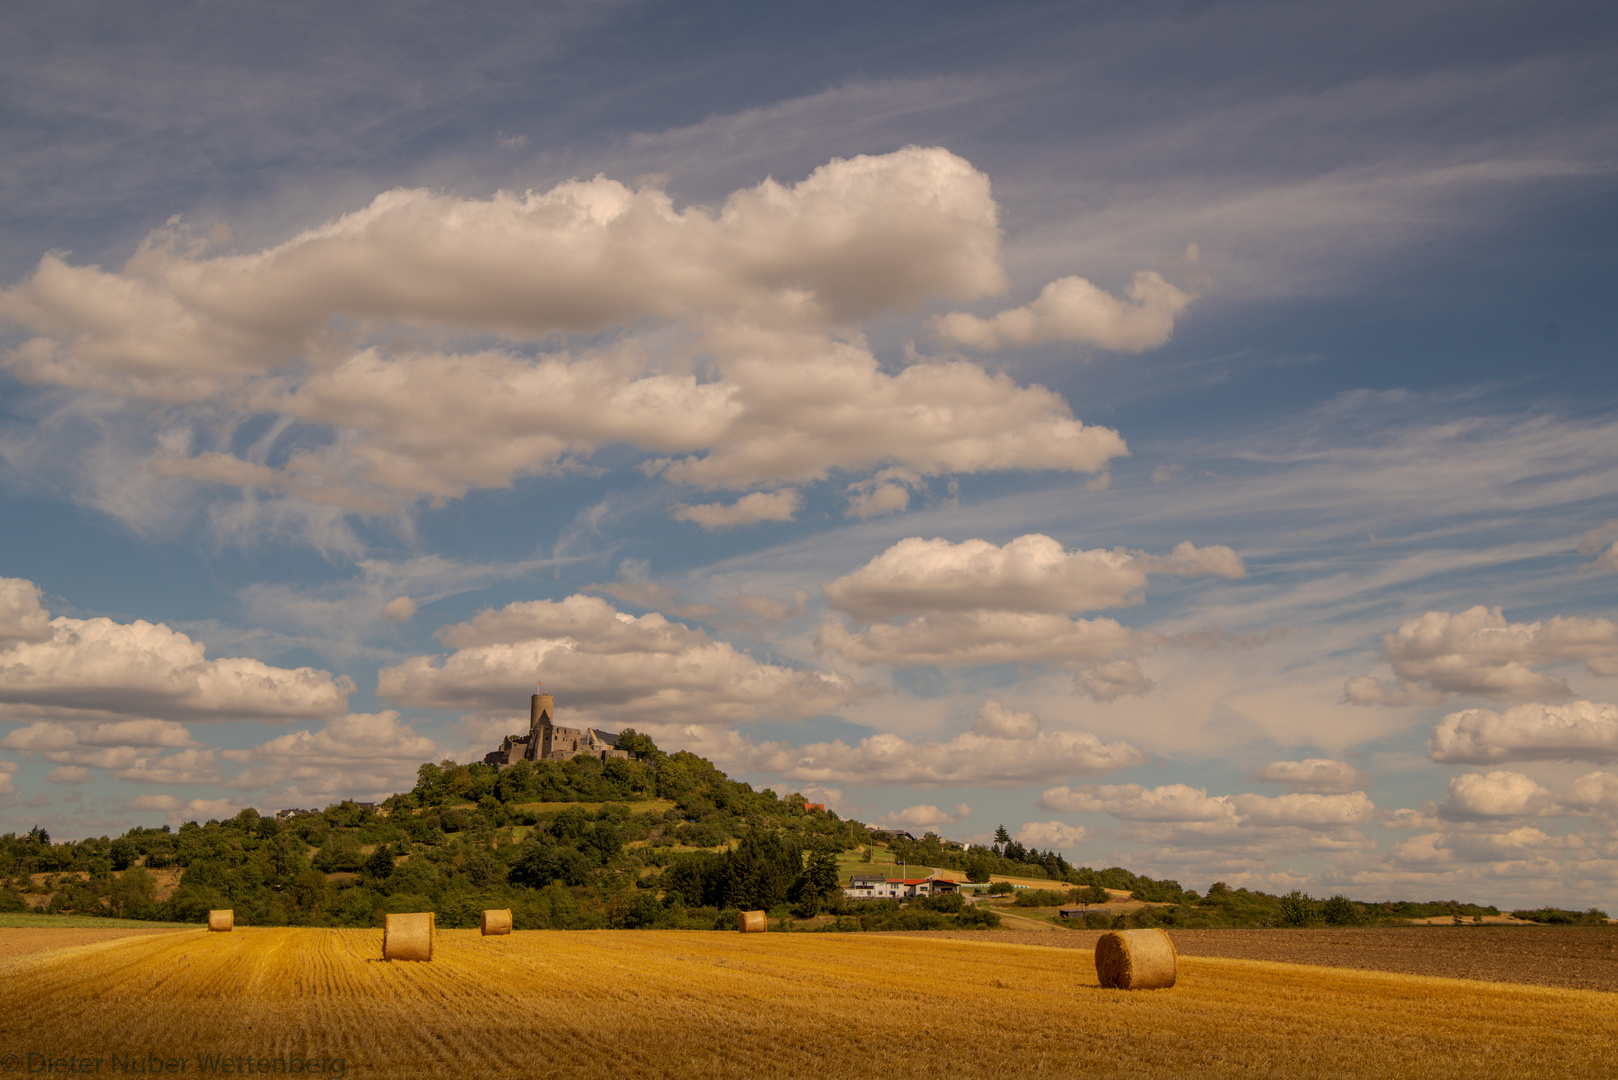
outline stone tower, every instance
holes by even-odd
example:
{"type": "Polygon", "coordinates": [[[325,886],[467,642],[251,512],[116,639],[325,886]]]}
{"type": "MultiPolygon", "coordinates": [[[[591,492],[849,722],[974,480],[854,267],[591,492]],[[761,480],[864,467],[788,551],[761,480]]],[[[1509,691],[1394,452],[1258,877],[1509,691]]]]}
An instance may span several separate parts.
{"type": "Polygon", "coordinates": [[[525,756],[530,760],[544,759],[550,750],[550,730],[554,725],[554,699],[552,695],[537,693],[531,696],[529,736],[525,756]]]}

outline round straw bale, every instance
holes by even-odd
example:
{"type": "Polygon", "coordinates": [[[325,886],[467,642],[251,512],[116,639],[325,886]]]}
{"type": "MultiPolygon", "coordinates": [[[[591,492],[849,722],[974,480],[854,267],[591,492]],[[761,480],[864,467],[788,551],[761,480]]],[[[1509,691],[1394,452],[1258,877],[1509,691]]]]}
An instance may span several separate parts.
{"type": "Polygon", "coordinates": [[[435,934],[435,917],[433,912],[386,915],[383,940],[383,959],[388,960],[413,961],[431,961],[435,934]]]}
{"type": "Polygon", "coordinates": [[[512,929],[512,914],[509,909],[491,910],[482,911],[480,926],[482,935],[485,936],[510,934],[512,929]]]}
{"type": "Polygon", "coordinates": [[[738,931],[744,933],[761,933],[766,931],[767,927],[766,912],[761,910],[739,912],[738,921],[738,931]]]}
{"type": "Polygon", "coordinates": [[[1176,951],[1167,933],[1159,928],[1108,932],[1098,940],[1094,952],[1097,974],[1102,987],[1125,989],[1162,989],[1171,987],[1176,983],[1177,971],[1176,951]]]}
{"type": "Polygon", "coordinates": [[[208,929],[212,932],[228,932],[233,930],[234,921],[233,909],[224,909],[222,910],[210,910],[208,914],[208,929]]]}

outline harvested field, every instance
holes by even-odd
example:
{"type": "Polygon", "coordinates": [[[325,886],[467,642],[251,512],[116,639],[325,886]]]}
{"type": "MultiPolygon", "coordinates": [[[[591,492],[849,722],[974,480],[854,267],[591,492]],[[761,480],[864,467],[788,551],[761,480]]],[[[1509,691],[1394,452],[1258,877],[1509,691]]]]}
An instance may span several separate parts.
{"type": "Polygon", "coordinates": [[[620,932],[524,932],[488,939],[473,931],[441,931],[432,963],[381,963],[379,930],[246,929],[225,935],[197,931],[121,940],[62,953],[0,961],[0,1051],[23,1072],[29,1056],[90,1058],[185,1059],[187,1073],[210,1071],[198,1054],[257,1060],[260,1072],[295,1057],[302,1071],[384,1077],[582,1077],[933,1076],[942,1062],[966,1062],[985,1074],[1132,1077],[1490,1077],[1599,1075],[1607,1068],[1614,1026],[1613,998],[1607,994],[1188,956],[1172,991],[1101,990],[1089,951],[975,940],[929,940],[897,936],[620,932]]]}
{"type": "MultiPolygon", "coordinates": [[[[1423,926],[1385,928],[1197,930],[1168,930],[1179,955],[1269,961],[1587,990],[1618,991],[1618,927],[1539,927],[1521,925],[1423,926]]],[[[1104,931],[1067,930],[1057,926],[1047,930],[1023,930],[911,932],[883,936],[946,937],[1090,950],[1104,931]]]]}
{"type": "Polygon", "coordinates": [[[182,932],[170,929],[154,928],[131,929],[127,928],[92,929],[78,928],[28,928],[24,929],[0,929],[0,959],[109,941],[125,937],[182,932]]]}

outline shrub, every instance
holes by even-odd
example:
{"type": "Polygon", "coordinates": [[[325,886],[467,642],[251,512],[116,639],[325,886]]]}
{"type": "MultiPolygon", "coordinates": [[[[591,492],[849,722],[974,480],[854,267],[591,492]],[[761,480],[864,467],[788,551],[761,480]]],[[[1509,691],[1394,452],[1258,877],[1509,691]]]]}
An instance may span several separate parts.
{"type": "Polygon", "coordinates": [[[1340,926],[1349,926],[1358,925],[1363,922],[1364,918],[1359,906],[1339,893],[1333,896],[1321,906],[1320,913],[1327,925],[1340,926]]]}
{"type": "Polygon", "coordinates": [[[1300,890],[1294,890],[1280,899],[1280,920],[1282,925],[1297,927],[1306,926],[1318,920],[1320,913],[1320,904],[1300,890]]]}
{"type": "Polygon", "coordinates": [[[984,891],[988,894],[993,895],[1003,895],[1015,893],[1015,887],[1010,881],[999,881],[993,883],[984,891]]]}

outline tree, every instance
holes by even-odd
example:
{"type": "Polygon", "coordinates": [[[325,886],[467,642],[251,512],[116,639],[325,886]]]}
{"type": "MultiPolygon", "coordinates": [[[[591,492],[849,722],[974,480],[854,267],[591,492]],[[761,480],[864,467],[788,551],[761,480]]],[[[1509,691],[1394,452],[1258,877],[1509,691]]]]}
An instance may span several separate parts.
{"type": "Polygon", "coordinates": [[[1319,912],[1319,904],[1311,897],[1299,890],[1294,890],[1280,898],[1280,920],[1283,925],[1296,927],[1309,925],[1317,919],[1319,912]]]}
{"type": "Polygon", "coordinates": [[[1012,839],[1008,831],[1003,824],[998,825],[994,835],[994,846],[997,853],[1001,853],[1006,850],[1006,846],[1011,843],[1012,839]]]}
{"type": "Polygon", "coordinates": [[[830,851],[820,850],[810,854],[805,872],[806,878],[813,892],[821,896],[835,892],[841,887],[841,876],[836,855],[830,851]]]}
{"type": "Polygon", "coordinates": [[[130,868],[135,862],[137,852],[134,843],[125,836],[112,842],[109,848],[109,853],[112,869],[116,871],[124,871],[130,868]]]}
{"type": "Polygon", "coordinates": [[[377,845],[374,852],[365,860],[364,869],[366,877],[374,881],[384,881],[393,874],[395,866],[395,857],[387,844],[377,845]]]}
{"type": "Polygon", "coordinates": [[[637,760],[660,757],[661,753],[650,736],[639,733],[632,728],[625,728],[619,735],[617,744],[619,749],[625,750],[637,760]]]}
{"type": "MultiPolygon", "coordinates": [[[[1327,925],[1342,926],[1357,925],[1363,921],[1359,907],[1346,897],[1339,894],[1331,897],[1321,906],[1320,913],[1327,925]]],[[[1461,917],[1457,913],[1456,920],[1461,917]]]]}

